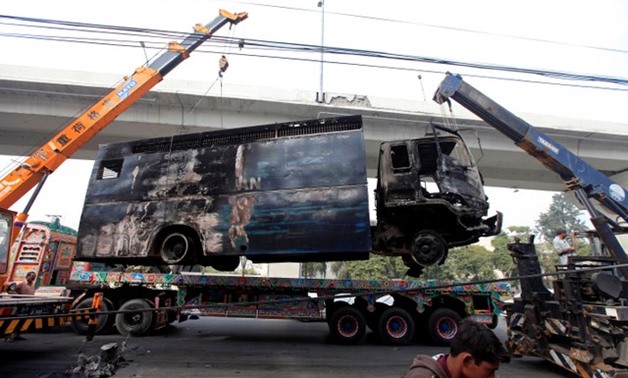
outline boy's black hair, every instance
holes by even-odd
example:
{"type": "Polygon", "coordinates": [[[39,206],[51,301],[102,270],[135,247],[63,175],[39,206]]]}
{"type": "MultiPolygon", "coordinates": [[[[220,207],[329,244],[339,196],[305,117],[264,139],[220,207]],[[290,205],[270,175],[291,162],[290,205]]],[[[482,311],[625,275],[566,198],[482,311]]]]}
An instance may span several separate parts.
{"type": "Polygon", "coordinates": [[[467,319],[460,323],[458,332],[451,344],[450,349],[450,354],[454,357],[463,352],[470,353],[474,358],[478,364],[483,361],[492,362],[490,363],[501,362],[506,363],[510,361],[510,354],[494,333],[486,326],[467,319]]]}

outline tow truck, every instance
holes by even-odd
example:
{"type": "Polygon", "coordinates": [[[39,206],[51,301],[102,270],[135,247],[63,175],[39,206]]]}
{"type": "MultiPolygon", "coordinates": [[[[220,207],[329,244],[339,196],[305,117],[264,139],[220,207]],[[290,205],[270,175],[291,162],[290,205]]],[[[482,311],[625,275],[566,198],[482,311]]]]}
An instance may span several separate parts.
{"type": "Polygon", "coordinates": [[[515,356],[531,355],[538,356],[582,377],[601,377],[624,376],[628,375],[628,258],[616,235],[628,233],[628,200],[625,189],[576,155],[552,138],[513,114],[467,83],[459,75],[447,74],[434,95],[434,99],[439,105],[454,100],[515,142],[516,145],[558,174],[589,214],[603,250],[586,257],[570,257],[568,264],[556,266],[557,273],[552,292],[543,285],[540,266],[532,237],[526,242],[517,240],[507,246],[518,267],[522,292],[507,311],[508,333],[507,345],[515,356]]]}
{"type": "MultiPolygon", "coordinates": [[[[170,42],[168,49],[149,64],[136,69],[132,75],[128,76],[116,87],[63,128],[58,134],[37,149],[17,167],[0,179],[0,209],[3,224],[7,223],[9,227],[0,229],[0,286],[4,291],[7,282],[23,279],[28,270],[28,261],[21,264],[19,270],[12,269],[12,264],[16,257],[17,248],[11,253],[11,246],[15,245],[16,239],[25,236],[22,231],[28,217],[28,213],[47,178],[51,174],[66,160],[157,84],[204,42],[225,25],[234,25],[247,18],[247,13],[231,13],[221,9],[217,17],[206,25],[196,24],[193,31],[180,42],[170,42]],[[17,214],[7,210],[33,187],[35,189],[23,212],[17,214]]],[[[51,298],[28,298],[12,295],[3,295],[0,299],[0,323],[6,323],[7,316],[13,321],[17,315],[28,317],[32,315],[43,317],[59,313],[67,310],[67,302],[73,299],[68,297],[61,301],[64,307],[44,310],[51,298]]],[[[32,259],[31,269],[42,262],[32,259]]],[[[44,323],[53,325],[54,321],[44,323]]]]}

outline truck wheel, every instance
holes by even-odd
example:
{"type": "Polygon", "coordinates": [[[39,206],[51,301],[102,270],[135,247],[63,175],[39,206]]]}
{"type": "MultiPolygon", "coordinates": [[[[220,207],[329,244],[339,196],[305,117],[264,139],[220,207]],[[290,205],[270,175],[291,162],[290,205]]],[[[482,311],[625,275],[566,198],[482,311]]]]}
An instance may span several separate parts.
{"type": "Polygon", "coordinates": [[[415,327],[415,322],[411,315],[404,309],[397,307],[391,307],[383,312],[379,320],[378,329],[378,335],[381,341],[386,344],[395,345],[406,345],[410,343],[414,337],[415,327]]]}
{"type": "MultiPolygon", "coordinates": [[[[71,326],[76,333],[83,335],[88,332],[89,318],[74,318],[71,322],[71,326]]],[[[101,333],[111,326],[110,318],[114,315],[107,314],[98,315],[98,320],[95,333],[101,333]]],[[[92,307],[93,297],[87,297],[82,300],[73,308],[74,310],[87,309],[92,307]]],[[[109,300],[103,298],[100,311],[104,312],[109,311],[114,307],[109,300]]]]}
{"type": "Polygon", "coordinates": [[[456,311],[446,308],[441,308],[434,311],[430,316],[428,322],[428,333],[432,341],[438,345],[449,346],[458,332],[459,323],[461,322],[462,318],[456,311]]]}
{"type": "Polygon", "coordinates": [[[350,306],[344,306],[334,310],[330,318],[328,320],[328,324],[332,338],[337,342],[345,344],[355,344],[362,340],[366,332],[366,324],[364,316],[358,309],[350,306]]]}
{"type": "Polygon", "coordinates": [[[145,335],[149,331],[153,321],[154,315],[150,305],[146,300],[139,298],[135,298],[127,301],[121,306],[115,320],[115,325],[119,333],[124,336],[130,335],[135,336],[140,336],[145,335]],[[126,312],[124,311],[141,310],[136,312],[126,312]]]}
{"type": "Polygon", "coordinates": [[[168,265],[174,265],[179,264],[189,259],[189,255],[191,254],[193,244],[189,237],[182,233],[176,232],[167,235],[161,242],[160,251],[161,258],[164,263],[168,265]]]}
{"type": "Polygon", "coordinates": [[[434,231],[428,230],[426,231],[422,231],[417,234],[414,239],[411,252],[413,260],[420,266],[425,267],[435,265],[445,259],[447,254],[447,243],[443,238],[443,237],[434,231]]]}

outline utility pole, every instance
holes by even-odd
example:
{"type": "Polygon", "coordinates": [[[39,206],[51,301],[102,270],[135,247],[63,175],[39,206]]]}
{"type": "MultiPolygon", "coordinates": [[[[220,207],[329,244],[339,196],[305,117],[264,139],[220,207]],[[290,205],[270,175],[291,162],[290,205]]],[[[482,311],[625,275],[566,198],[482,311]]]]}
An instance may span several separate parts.
{"type": "Polygon", "coordinates": [[[320,50],[321,48],[320,55],[320,81],[319,92],[317,93],[317,97],[316,101],[320,103],[324,103],[325,99],[323,84],[324,76],[324,41],[325,19],[324,0],[319,0],[317,5],[321,10],[321,35],[320,50]]]}

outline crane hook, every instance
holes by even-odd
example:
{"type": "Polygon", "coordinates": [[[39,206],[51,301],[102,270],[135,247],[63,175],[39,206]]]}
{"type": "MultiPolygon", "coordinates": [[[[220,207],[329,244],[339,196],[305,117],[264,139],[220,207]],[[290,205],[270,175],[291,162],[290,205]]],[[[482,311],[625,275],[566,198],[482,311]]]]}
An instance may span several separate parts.
{"type": "Polygon", "coordinates": [[[223,54],[219,60],[219,76],[222,77],[224,72],[226,71],[229,65],[228,61],[226,57],[223,54]]]}

